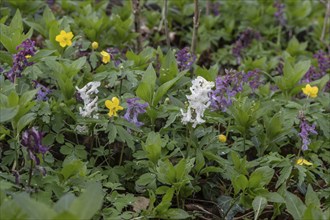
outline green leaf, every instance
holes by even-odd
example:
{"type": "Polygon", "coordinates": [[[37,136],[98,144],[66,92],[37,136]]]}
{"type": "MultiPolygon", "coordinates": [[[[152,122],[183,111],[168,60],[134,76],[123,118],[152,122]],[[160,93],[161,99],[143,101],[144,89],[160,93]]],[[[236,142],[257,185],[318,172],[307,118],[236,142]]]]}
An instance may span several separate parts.
{"type": "Polygon", "coordinates": [[[14,195],[14,200],[24,212],[28,215],[28,219],[52,219],[55,215],[56,214],[53,209],[42,203],[36,201],[32,199],[25,193],[20,193],[22,194],[14,195]]]}
{"type": "Polygon", "coordinates": [[[10,120],[14,118],[18,112],[19,108],[19,106],[14,106],[16,107],[6,108],[0,108],[0,123],[2,123],[10,120]]]}
{"type": "Polygon", "coordinates": [[[181,209],[176,208],[172,208],[168,210],[167,210],[166,214],[164,215],[166,215],[168,219],[185,219],[190,218],[190,215],[185,211],[181,209]]]}
{"type": "Polygon", "coordinates": [[[108,125],[108,129],[106,130],[110,131],[108,133],[108,143],[110,144],[114,142],[117,135],[117,131],[116,126],[110,123],[108,125]]]}
{"type": "Polygon", "coordinates": [[[281,170],[280,175],[277,181],[275,188],[277,188],[289,179],[290,176],[292,171],[292,166],[287,166],[285,167],[281,170]]]}
{"type": "Polygon", "coordinates": [[[264,186],[268,184],[271,180],[274,174],[274,170],[271,168],[267,166],[262,167],[258,168],[251,174],[249,182],[250,187],[264,186]]]}
{"type": "Polygon", "coordinates": [[[59,213],[61,212],[68,211],[69,211],[71,206],[73,202],[76,198],[72,193],[68,193],[66,194],[59,199],[54,206],[54,210],[59,213]]]}
{"type": "Polygon", "coordinates": [[[162,141],[159,133],[151,132],[148,135],[145,145],[143,145],[143,149],[147,154],[148,159],[152,161],[153,163],[157,163],[158,159],[160,158],[161,152],[161,147],[162,141]]]}
{"type": "Polygon", "coordinates": [[[53,220],[65,220],[63,219],[72,220],[82,220],[79,217],[67,211],[63,211],[65,212],[62,212],[54,217],[54,218],[51,219],[53,220]]]}
{"type": "Polygon", "coordinates": [[[141,186],[145,186],[153,182],[154,180],[155,182],[156,176],[156,175],[152,173],[144,173],[146,174],[142,174],[136,182],[137,185],[141,186]]]}
{"type": "Polygon", "coordinates": [[[255,215],[254,216],[254,220],[257,220],[259,216],[262,212],[266,206],[267,204],[267,199],[261,196],[256,196],[252,203],[252,204],[255,215]]]}
{"type": "Polygon", "coordinates": [[[168,81],[162,85],[157,89],[157,91],[154,96],[153,101],[153,106],[156,106],[161,99],[175,83],[185,75],[186,71],[185,72],[181,72],[178,76],[173,79],[169,81],[168,81]]]}
{"type": "Polygon", "coordinates": [[[151,64],[150,64],[148,68],[145,72],[139,85],[136,91],[136,95],[140,98],[149,103],[150,107],[152,104],[152,100],[154,95],[154,91],[156,80],[156,74],[154,69],[151,64]]]}
{"type": "Polygon", "coordinates": [[[39,89],[34,89],[36,90],[31,90],[24,93],[23,94],[20,98],[19,100],[19,104],[22,106],[24,106],[30,102],[35,96],[38,90],[39,89]]]}
{"type": "Polygon", "coordinates": [[[232,182],[234,187],[235,193],[236,194],[238,194],[240,190],[244,191],[247,188],[249,184],[249,182],[246,176],[241,174],[237,176],[232,180],[232,182]]]}
{"type": "Polygon", "coordinates": [[[162,64],[160,70],[160,75],[159,79],[161,84],[162,84],[171,80],[176,76],[179,71],[177,65],[176,59],[172,50],[169,50],[165,57],[162,60],[162,64]]]}
{"type": "Polygon", "coordinates": [[[91,183],[86,189],[83,193],[83,194],[78,197],[72,204],[70,208],[70,212],[79,217],[79,219],[91,219],[102,206],[104,193],[103,193],[101,184],[99,183],[91,183]]]}
{"type": "Polygon", "coordinates": [[[307,206],[312,205],[314,205],[316,207],[320,207],[320,201],[317,195],[317,193],[315,193],[311,185],[309,183],[307,190],[305,198],[305,203],[307,206]]]}
{"type": "Polygon", "coordinates": [[[166,213],[170,206],[171,206],[172,202],[171,203],[174,193],[174,188],[169,188],[169,189],[163,197],[161,202],[155,209],[155,211],[161,215],[166,213]]]}
{"type": "Polygon", "coordinates": [[[285,196],[286,194],[286,199],[285,197],[286,202],[286,206],[288,211],[295,220],[301,220],[302,218],[302,216],[306,209],[306,207],[302,201],[301,201],[299,197],[298,198],[295,194],[289,193],[291,192],[286,191],[285,196]]]}
{"type": "Polygon", "coordinates": [[[319,208],[321,207],[316,207],[315,205],[311,204],[306,208],[306,210],[303,215],[302,220],[325,220],[330,218],[328,217],[327,219],[323,214],[321,209],[319,208]]]}
{"type": "Polygon", "coordinates": [[[24,128],[36,118],[36,114],[34,113],[29,113],[25,115],[18,120],[17,125],[17,133],[20,133],[23,129],[24,128]]]}

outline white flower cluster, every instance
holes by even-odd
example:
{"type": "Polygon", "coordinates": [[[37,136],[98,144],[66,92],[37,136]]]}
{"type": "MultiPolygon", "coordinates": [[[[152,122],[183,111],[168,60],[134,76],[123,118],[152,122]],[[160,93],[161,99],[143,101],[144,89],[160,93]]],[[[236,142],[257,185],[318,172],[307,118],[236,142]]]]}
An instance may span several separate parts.
{"type": "Polygon", "coordinates": [[[89,83],[84,86],[84,87],[80,89],[77,86],[76,88],[80,95],[84,103],[84,107],[79,107],[79,111],[81,116],[90,118],[92,117],[97,119],[98,118],[98,114],[97,113],[92,116],[93,112],[97,112],[98,110],[98,103],[97,105],[98,96],[94,96],[96,97],[93,99],[92,98],[92,94],[96,94],[99,92],[97,88],[100,86],[100,82],[89,82],[89,83]]]}
{"type": "Polygon", "coordinates": [[[194,124],[191,126],[195,128],[197,124],[201,124],[205,122],[206,121],[201,118],[204,116],[204,111],[209,107],[210,103],[209,93],[211,92],[213,87],[215,86],[214,82],[210,82],[206,80],[203,77],[199,76],[194,80],[192,82],[192,86],[190,87],[191,95],[187,95],[186,97],[188,98],[189,105],[187,109],[187,112],[184,112],[181,108],[182,120],[182,124],[186,124],[190,122],[194,124]]]}

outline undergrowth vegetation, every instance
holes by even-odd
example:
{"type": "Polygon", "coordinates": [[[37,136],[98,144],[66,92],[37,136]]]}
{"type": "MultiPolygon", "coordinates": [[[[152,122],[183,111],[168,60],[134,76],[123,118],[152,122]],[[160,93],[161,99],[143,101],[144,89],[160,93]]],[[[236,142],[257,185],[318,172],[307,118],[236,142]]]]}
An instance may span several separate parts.
{"type": "Polygon", "coordinates": [[[115,0],[6,0],[0,2],[0,123],[0,219],[228,219],[305,219],[330,220],[330,53],[330,0],[292,0],[115,0]]]}

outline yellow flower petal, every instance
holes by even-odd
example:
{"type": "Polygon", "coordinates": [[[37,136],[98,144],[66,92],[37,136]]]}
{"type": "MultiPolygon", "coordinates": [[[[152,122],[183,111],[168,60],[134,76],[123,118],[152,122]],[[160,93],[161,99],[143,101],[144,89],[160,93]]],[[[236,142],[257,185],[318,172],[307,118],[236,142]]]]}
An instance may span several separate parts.
{"type": "Polygon", "coordinates": [[[309,166],[314,165],[312,163],[308,161],[303,158],[299,158],[296,162],[297,165],[305,165],[309,166]]]}
{"type": "Polygon", "coordinates": [[[114,106],[118,106],[120,102],[118,98],[117,97],[113,97],[112,100],[112,101],[114,105],[114,106]]]}
{"type": "Polygon", "coordinates": [[[74,35],[73,34],[72,32],[68,32],[66,35],[66,36],[70,41],[72,39],[74,35]]]}
{"type": "Polygon", "coordinates": [[[65,47],[66,46],[66,42],[62,41],[61,40],[60,45],[61,47],[65,47]]]}
{"type": "Polygon", "coordinates": [[[105,106],[109,109],[112,109],[113,108],[113,104],[110,100],[106,100],[105,102],[105,106]]]}

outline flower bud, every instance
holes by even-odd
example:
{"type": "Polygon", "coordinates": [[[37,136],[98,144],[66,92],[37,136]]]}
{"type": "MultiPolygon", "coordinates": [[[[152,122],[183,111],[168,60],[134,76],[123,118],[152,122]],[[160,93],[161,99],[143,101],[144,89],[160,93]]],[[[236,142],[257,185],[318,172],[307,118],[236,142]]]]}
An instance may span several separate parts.
{"type": "Polygon", "coordinates": [[[99,45],[98,42],[94,41],[93,43],[92,41],[92,47],[94,50],[97,49],[99,45]]]}

